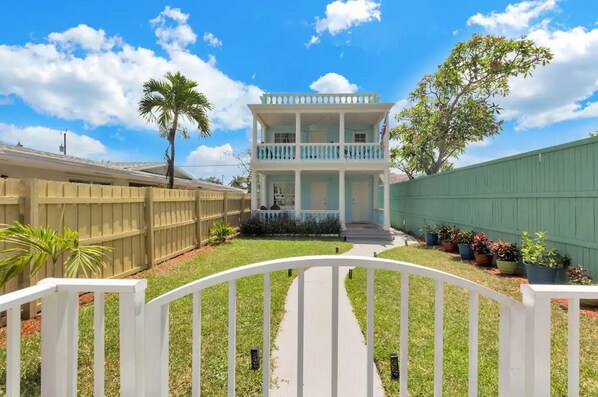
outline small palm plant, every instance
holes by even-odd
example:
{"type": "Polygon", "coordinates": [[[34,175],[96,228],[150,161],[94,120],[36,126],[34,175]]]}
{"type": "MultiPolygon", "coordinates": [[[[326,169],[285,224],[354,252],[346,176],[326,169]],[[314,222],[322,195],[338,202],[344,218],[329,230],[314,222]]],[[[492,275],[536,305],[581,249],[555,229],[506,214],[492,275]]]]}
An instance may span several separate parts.
{"type": "Polygon", "coordinates": [[[55,266],[59,259],[66,255],[64,263],[66,277],[75,277],[82,272],[87,278],[91,274],[98,274],[101,268],[105,267],[104,256],[112,248],[94,245],[80,245],[78,232],[66,227],[63,228],[62,236],[49,227],[33,227],[29,225],[24,225],[16,221],[9,225],[4,225],[0,230],[0,242],[8,246],[0,251],[0,286],[4,285],[11,279],[17,276],[29,266],[31,275],[36,274],[49,259],[55,266]]]}

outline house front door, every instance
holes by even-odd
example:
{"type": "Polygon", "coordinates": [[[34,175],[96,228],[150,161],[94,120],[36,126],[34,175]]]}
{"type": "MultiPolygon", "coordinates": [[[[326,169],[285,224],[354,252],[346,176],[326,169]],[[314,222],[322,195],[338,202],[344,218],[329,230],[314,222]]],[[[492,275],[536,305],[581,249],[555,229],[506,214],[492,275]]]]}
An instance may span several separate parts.
{"type": "Polygon", "coordinates": [[[328,210],[327,195],[327,182],[317,181],[319,182],[311,182],[311,203],[310,210],[328,210]]]}
{"type": "Polygon", "coordinates": [[[369,220],[368,212],[370,206],[369,201],[369,185],[367,181],[356,181],[352,183],[351,195],[352,215],[352,223],[367,223],[369,220]]]}

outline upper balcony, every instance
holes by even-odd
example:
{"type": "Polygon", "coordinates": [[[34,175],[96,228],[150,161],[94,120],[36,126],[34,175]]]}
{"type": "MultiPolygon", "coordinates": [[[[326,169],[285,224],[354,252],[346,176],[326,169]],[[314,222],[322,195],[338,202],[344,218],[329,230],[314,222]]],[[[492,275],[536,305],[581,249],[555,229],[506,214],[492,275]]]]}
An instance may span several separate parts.
{"type": "Polygon", "coordinates": [[[315,163],[354,162],[389,163],[388,133],[384,133],[386,124],[385,120],[393,103],[381,103],[379,94],[266,94],[261,97],[261,103],[248,105],[253,115],[253,155],[252,163],[315,163]]]}

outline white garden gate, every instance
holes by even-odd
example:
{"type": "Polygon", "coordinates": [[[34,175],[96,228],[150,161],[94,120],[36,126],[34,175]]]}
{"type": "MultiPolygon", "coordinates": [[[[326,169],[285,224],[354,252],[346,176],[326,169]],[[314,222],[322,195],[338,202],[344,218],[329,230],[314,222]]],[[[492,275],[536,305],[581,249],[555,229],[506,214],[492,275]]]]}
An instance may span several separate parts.
{"type": "Polygon", "coordinates": [[[228,283],[228,396],[235,396],[236,296],[237,279],[261,275],[264,280],[263,303],[263,395],[268,397],[270,380],[270,304],[271,272],[298,269],[297,396],[303,396],[304,272],[309,267],[327,267],[331,269],[332,277],[331,385],[330,396],[338,395],[338,323],[339,266],[367,268],[367,357],[367,374],[368,396],[373,394],[374,364],[374,273],[376,269],[399,272],[401,276],[401,290],[400,323],[407,325],[400,328],[400,388],[402,397],[408,395],[408,352],[409,276],[414,275],[429,278],[435,281],[434,330],[434,396],[443,396],[444,290],[446,284],[462,287],[469,292],[469,330],[468,334],[469,356],[469,396],[477,396],[478,362],[478,317],[479,297],[484,296],[497,302],[500,308],[499,325],[499,396],[550,397],[550,298],[569,298],[569,360],[568,364],[569,396],[579,396],[579,298],[598,298],[598,287],[564,286],[538,286],[522,285],[523,303],[472,282],[447,273],[408,263],[384,259],[350,256],[310,256],[269,261],[237,268],[201,279],[167,293],[145,304],[146,280],[109,280],[45,279],[38,285],[0,297],[0,311],[8,312],[6,392],[8,397],[17,397],[20,392],[20,305],[42,298],[42,396],[77,396],[78,294],[85,292],[94,292],[94,387],[96,396],[104,395],[104,292],[119,293],[121,397],[168,397],[169,304],[190,294],[193,298],[192,335],[192,396],[200,396],[201,340],[201,293],[207,288],[224,283],[228,283]]]}

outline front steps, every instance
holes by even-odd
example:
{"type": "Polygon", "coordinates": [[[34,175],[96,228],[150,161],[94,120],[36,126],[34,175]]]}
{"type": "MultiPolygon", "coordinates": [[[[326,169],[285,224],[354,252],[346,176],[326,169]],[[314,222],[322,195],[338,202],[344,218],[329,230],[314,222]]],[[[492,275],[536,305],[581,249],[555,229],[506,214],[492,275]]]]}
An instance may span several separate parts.
{"type": "Polygon", "coordinates": [[[373,241],[389,242],[394,240],[394,236],[391,231],[386,231],[375,225],[348,225],[347,229],[341,232],[340,236],[344,238],[346,237],[346,241],[352,242],[359,241],[373,241]]]}

